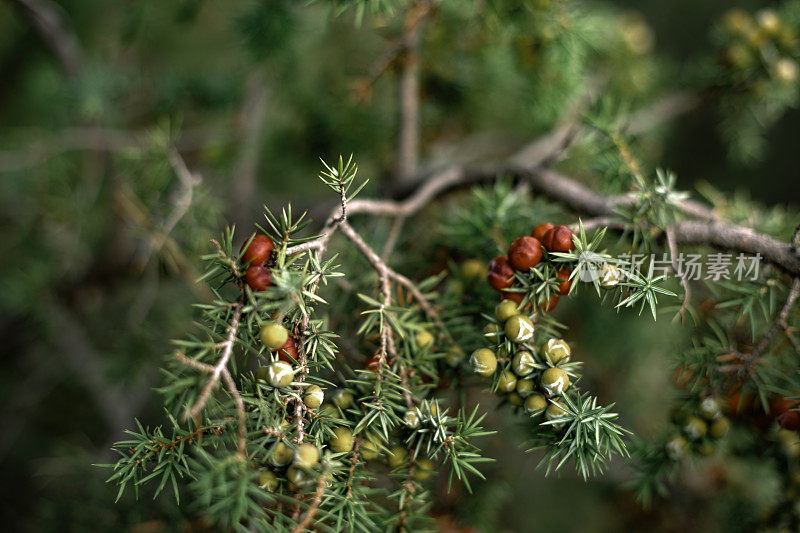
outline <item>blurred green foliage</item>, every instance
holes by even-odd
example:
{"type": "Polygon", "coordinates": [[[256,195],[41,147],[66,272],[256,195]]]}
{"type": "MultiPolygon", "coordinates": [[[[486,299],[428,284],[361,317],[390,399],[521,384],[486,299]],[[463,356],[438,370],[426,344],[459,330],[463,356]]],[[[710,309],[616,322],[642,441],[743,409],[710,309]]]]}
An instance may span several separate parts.
{"type": "MultiPolygon", "coordinates": [[[[92,469],[135,415],[147,421],[159,418],[158,400],[151,391],[170,338],[183,336],[191,321],[191,304],[207,296],[194,281],[209,240],[230,220],[255,221],[263,203],[276,208],[291,199],[297,212],[329,197],[314,177],[322,158],[355,151],[363,174],[374,178],[366,193],[378,194],[395,166],[398,113],[396,65],[369,81],[368,72],[399,36],[403,21],[379,9],[337,11],[347,2],[302,3],[285,0],[142,2],[68,0],[59,3],[80,44],[81,68],[66,76],[51,50],[14,2],[0,3],[0,301],[0,329],[4,366],[0,381],[4,428],[0,435],[2,521],[11,531],[155,531],[203,529],[196,516],[166,499],[135,504],[130,494],[113,507],[114,488],[103,483],[106,472],[92,469]],[[192,202],[172,228],[167,226],[187,193],[169,153],[176,147],[203,182],[192,186],[192,202]],[[246,171],[247,142],[254,142],[256,172],[246,171]],[[254,195],[236,196],[246,180],[253,180],[254,195]],[[266,102],[260,115],[249,104],[260,97],[266,102]],[[249,119],[262,129],[253,135],[249,119]]],[[[731,3],[726,1],[568,3],[452,0],[443,2],[426,30],[422,46],[421,111],[423,157],[433,166],[450,161],[481,161],[505,155],[552,127],[587,87],[602,80],[612,105],[634,109],[660,94],[706,86],[718,73],[713,27],[731,3]]],[[[746,490],[750,479],[765,478],[741,503],[742,492],[716,496],[714,484],[698,470],[688,474],[692,490],[645,512],[617,482],[629,476],[616,464],[607,478],[586,485],[570,476],[546,480],[512,439],[496,439],[487,454],[500,459],[486,474],[504,481],[477,485],[472,497],[446,500],[440,506],[484,531],[737,530],[780,490],[755,465],[734,463],[746,490]]],[[[752,157],[746,167],[726,155],[730,146],[717,133],[720,109],[710,105],[643,140],[636,148],[643,158],[676,170],[683,189],[702,181],[704,195],[717,196],[744,186],[755,201],[778,205],[772,213],[755,220],[745,191],[725,211],[729,216],[780,234],[787,224],[780,205],[798,199],[796,144],[800,134],[797,110],[781,108],[752,157]]],[[[558,318],[569,325],[586,362],[586,377],[605,401],[616,401],[627,425],[646,437],[657,433],[671,398],[669,356],[687,333],[665,321],[656,326],[576,300],[558,318]]],[[[403,236],[403,247],[443,244],[427,241],[433,212],[424,212],[403,236]]],[[[567,164],[601,172],[611,190],[618,161],[598,162],[591,149],[567,164]]],[[[435,257],[430,265],[411,254],[398,257],[396,264],[412,274],[429,274],[453,258],[435,257]]],[[[501,411],[492,420],[502,434],[520,431],[501,411]]],[[[390,228],[377,223],[369,237],[381,243],[390,228]]],[[[787,19],[797,27],[800,7],[787,2],[787,19]]],[[[512,209],[504,223],[530,225],[512,209]]],[[[750,0],[736,4],[752,12],[764,4],[750,0]]],[[[554,212],[536,202],[538,216],[554,212]]],[[[795,102],[797,84],[783,103],[795,102]]],[[[728,127],[728,140],[744,127],[728,127]]],[[[464,254],[482,254],[478,245],[464,254]]]]}

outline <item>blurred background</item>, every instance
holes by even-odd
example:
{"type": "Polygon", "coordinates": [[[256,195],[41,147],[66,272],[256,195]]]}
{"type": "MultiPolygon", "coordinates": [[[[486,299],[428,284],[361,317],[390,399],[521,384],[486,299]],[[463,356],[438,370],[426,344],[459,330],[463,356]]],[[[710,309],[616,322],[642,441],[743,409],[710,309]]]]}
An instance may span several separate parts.
{"type": "MultiPolygon", "coordinates": [[[[196,282],[209,241],[229,223],[250,229],[265,205],[324,216],[330,197],[315,176],[324,160],[353,153],[370,184],[363,195],[380,195],[398,181],[401,64],[385,60],[403,34],[403,6],[396,16],[337,9],[348,2],[240,1],[3,0],[0,4],[0,332],[3,368],[0,374],[0,521],[8,531],[178,531],[198,528],[191,506],[177,507],[167,495],[154,502],[145,488],[138,503],[129,492],[115,506],[116,488],[104,483],[110,472],[91,465],[111,461],[109,448],[137,418],[152,425],[162,420],[156,388],[170,339],[183,336],[191,324],[192,304],[208,296],[196,282]]],[[[445,0],[425,24],[419,51],[419,149],[421,171],[452,162],[481,162],[503,157],[553,128],[577,95],[603,78],[602,92],[613,109],[636,109],[664,95],[718,86],[720,39],[714,28],[732,6],[754,12],[772,3],[722,0],[622,1],[565,4],[445,0]]],[[[501,482],[475,484],[475,494],[442,494],[437,506],[482,531],[735,531],[779,490],[757,464],[735,465],[737,493],[718,490],[715,459],[687,470],[672,496],[643,511],[623,484],[631,475],[623,460],[613,465],[608,476],[585,483],[569,474],[547,479],[513,437],[488,441],[487,454],[498,459],[485,473],[501,482]]],[[[783,106],[767,125],[743,140],[730,136],[730,120],[713,99],[644,135],[636,148],[644,161],[676,171],[681,188],[735,194],[778,211],[798,205],[800,119],[796,108],[783,106]]],[[[563,304],[558,317],[586,352],[586,375],[605,402],[616,402],[624,424],[646,437],[663,425],[672,391],[669,355],[686,332],[664,320],[654,324],[575,303],[563,304]]],[[[564,164],[578,176],[614,193],[613,182],[600,179],[607,170],[589,146],[564,164]]],[[[522,434],[509,415],[493,414],[500,434],[522,434]]],[[[409,243],[427,224],[415,220],[404,237],[409,243]]],[[[405,261],[409,274],[427,273],[428,265],[405,261]]]]}

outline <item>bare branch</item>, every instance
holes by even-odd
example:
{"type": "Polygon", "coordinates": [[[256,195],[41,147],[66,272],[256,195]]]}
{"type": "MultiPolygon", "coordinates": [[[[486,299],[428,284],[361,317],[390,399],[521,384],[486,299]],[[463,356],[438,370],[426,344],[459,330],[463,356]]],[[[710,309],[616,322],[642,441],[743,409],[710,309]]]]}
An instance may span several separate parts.
{"type": "Polygon", "coordinates": [[[312,503],[302,521],[293,528],[292,533],[300,533],[307,530],[308,527],[316,514],[324,494],[326,477],[324,473],[321,473],[318,478],[312,503]]]}
{"type": "Polygon", "coordinates": [[[261,150],[261,146],[265,130],[265,118],[267,113],[268,95],[268,89],[264,69],[257,69],[248,79],[244,98],[239,114],[238,120],[241,131],[241,146],[233,177],[231,211],[234,225],[238,227],[244,227],[251,218],[256,190],[256,177],[261,150]]]}
{"type": "Polygon", "coordinates": [[[214,388],[219,381],[223,373],[227,371],[227,365],[231,357],[236,338],[237,338],[243,307],[241,303],[236,303],[231,321],[227,331],[227,336],[222,345],[222,353],[219,360],[213,367],[196,361],[192,364],[188,363],[187,358],[178,356],[178,360],[186,365],[210,374],[209,379],[203,388],[199,396],[192,407],[187,411],[187,418],[197,418],[202,412],[214,388]]]}
{"type": "Polygon", "coordinates": [[[71,76],[77,75],[81,68],[83,61],[80,45],[76,36],[67,24],[64,10],[57,4],[49,0],[10,0],[30,21],[32,25],[45,43],[52,49],[67,74],[71,76]]]}
{"type": "Polygon", "coordinates": [[[413,177],[419,162],[419,133],[420,129],[419,120],[419,48],[421,37],[421,24],[407,24],[405,32],[406,49],[403,62],[399,88],[400,110],[400,129],[398,151],[398,162],[397,175],[400,180],[407,180],[413,177]]]}
{"type": "Polygon", "coordinates": [[[680,274],[678,263],[678,254],[677,247],[675,243],[674,229],[671,225],[666,228],[666,241],[670,251],[671,263],[673,269],[675,273],[679,278],[681,284],[684,289],[684,297],[679,312],[682,319],[685,323],[685,313],[691,298],[691,287],[689,281],[686,276],[681,276],[680,274]]]}

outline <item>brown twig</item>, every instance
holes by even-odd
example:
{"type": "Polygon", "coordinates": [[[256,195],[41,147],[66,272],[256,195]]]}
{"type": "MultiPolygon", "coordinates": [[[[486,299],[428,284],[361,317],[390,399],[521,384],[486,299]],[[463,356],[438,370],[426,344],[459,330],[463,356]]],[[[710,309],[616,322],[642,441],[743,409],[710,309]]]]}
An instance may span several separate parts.
{"type": "Polygon", "coordinates": [[[684,295],[679,312],[682,319],[685,323],[685,313],[691,298],[691,287],[688,278],[681,274],[678,263],[678,252],[675,244],[674,231],[671,225],[666,228],[666,241],[670,251],[671,263],[673,269],[675,273],[679,278],[681,284],[684,289],[684,295]]]}
{"type": "Polygon", "coordinates": [[[300,533],[306,530],[313,519],[321,503],[325,490],[325,484],[326,478],[324,473],[319,475],[315,491],[312,502],[302,521],[295,526],[292,530],[292,533],[300,533]]]}
{"type": "MultiPolygon", "coordinates": [[[[298,359],[299,369],[294,380],[299,383],[304,382],[308,369],[308,363],[307,356],[305,352],[305,331],[308,327],[309,319],[307,315],[302,318],[300,329],[300,340],[298,348],[298,359]]],[[[297,432],[296,442],[300,444],[303,442],[305,434],[304,429],[304,418],[303,414],[306,406],[302,400],[302,387],[298,385],[297,389],[298,397],[295,401],[295,409],[294,413],[297,432]]]]}
{"type": "Polygon", "coordinates": [[[371,64],[365,75],[354,83],[356,97],[362,100],[368,100],[370,96],[372,87],[375,83],[413,44],[410,40],[416,27],[422,25],[426,20],[440,0],[421,2],[414,9],[410,10],[405,23],[403,32],[380,57],[371,64]]]}
{"type": "Polygon", "coordinates": [[[358,452],[363,442],[363,438],[360,436],[356,438],[350,458],[350,466],[348,478],[346,484],[346,496],[348,499],[352,497],[353,480],[354,480],[356,466],[359,460],[358,452]]]}
{"type": "MultiPolygon", "coordinates": [[[[398,146],[398,154],[397,177],[401,180],[407,180],[413,177],[418,165],[419,157],[419,101],[420,97],[419,78],[419,59],[423,16],[416,16],[413,9],[408,16],[404,31],[405,52],[403,57],[399,88],[400,110],[400,128],[398,146]]],[[[429,2],[419,2],[417,8],[425,9],[429,2]]]]}
{"type": "Polygon", "coordinates": [[[187,413],[187,418],[198,419],[204,408],[215,386],[222,379],[236,405],[239,421],[238,447],[241,458],[245,457],[246,432],[244,403],[237,389],[227,366],[232,354],[234,345],[238,334],[243,307],[242,302],[237,302],[233,307],[233,313],[230,324],[227,329],[227,337],[218,347],[223,351],[216,365],[211,365],[189,358],[180,352],[175,355],[178,361],[185,365],[210,375],[199,396],[187,413]]]}
{"type": "Polygon", "coordinates": [[[385,242],[381,253],[381,257],[384,261],[388,261],[390,256],[396,245],[407,217],[400,215],[395,217],[385,242]]]}
{"type": "Polygon", "coordinates": [[[180,193],[175,202],[173,210],[160,228],[153,233],[146,248],[138,259],[134,261],[139,272],[143,271],[149,262],[153,254],[158,254],[167,242],[172,231],[189,210],[193,201],[195,187],[200,184],[202,180],[200,176],[190,171],[180,153],[175,146],[170,146],[167,151],[168,158],[171,166],[180,183],[180,193]]]}
{"type": "MultiPolygon", "coordinates": [[[[757,378],[755,374],[755,366],[763,362],[762,356],[766,351],[778,331],[784,331],[789,342],[800,355],[800,346],[789,330],[788,316],[800,293],[800,277],[794,277],[786,301],[774,320],[773,324],[753,349],[748,353],[735,352],[717,358],[717,362],[739,361],[735,363],[718,367],[718,371],[724,373],[735,374],[741,379],[748,377],[757,382],[757,378]]],[[[792,247],[796,247],[800,238],[800,224],[794,231],[791,242],[792,247]]]]}
{"type": "Polygon", "coordinates": [[[256,196],[256,178],[261,151],[261,145],[264,137],[268,104],[268,93],[267,76],[264,68],[255,70],[249,77],[246,85],[245,96],[240,109],[238,119],[238,124],[240,132],[241,144],[231,187],[231,214],[234,226],[243,227],[252,219],[253,200],[256,196]]]}
{"type": "Polygon", "coordinates": [[[49,0],[10,0],[30,20],[31,24],[46,44],[53,50],[64,70],[68,75],[73,76],[78,75],[83,63],[82,52],[77,37],[67,23],[64,10],[57,4],[49,0]]]}

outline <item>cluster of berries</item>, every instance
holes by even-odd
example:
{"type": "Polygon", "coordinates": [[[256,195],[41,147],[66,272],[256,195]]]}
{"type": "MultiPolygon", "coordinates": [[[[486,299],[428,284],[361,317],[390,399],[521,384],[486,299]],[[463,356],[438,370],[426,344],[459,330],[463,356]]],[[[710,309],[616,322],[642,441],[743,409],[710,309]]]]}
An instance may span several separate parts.
{"type": "Polygon", "coordinates": [[[778,424],[782,429],[794,432],[800,431],[800,401],[782,396],[774,396],[769,401],[768,410],[765,410],[760,398],[750,393],[737,390],[728,395],[728,409],[733,417],[748,421],[758,428],[764,430],[774,423],[778,424]]]}
{"type": "Polygon", "coordinates": [[[513,405],[522,408],[536,420],[543,415],[545,420],[555,420],[565,415],[564,405],[557,400],[570,388],[570,377],[565,367],[571,357],[571,348],[563,339],[549,338],[538,350],[534,343],[534,324],[530,317],[520,313],[517,304],[509,300],[502,300],[495,309],[495,317],[499,323],[491,323],[487,329],[487,336],[495,338],[499,343],[504,338],[512,342],[515,349],[512,357],[499,357],[493,350],[486,348],[478,349],[471,355],[470,363],[474,372],[485,377],[496,376],[496,390],[498,394],[504,395],[507,401],[513,405]]]}
{"type": "Polygon", "coordinates": [[[753,17],[741,9],[732,9],[725,15],[723,23],[729,42],[722,54],[721,61],[724,66],[739,75],[747,75],[753,88],[759,90],[770,77],[781,84],[788,85],[794,84],[798,78],[798,63],[791,57],[799,54],[797,36],[790,26],[782,21],[778,13],[770,9],[761,10],[753,17]]]}
{"type": "Polygon", "coordinates": [[[702,456],[712,455],[716,448],[716,443],[728,433],[731,424],[729,419],[723,415],[719,402],[714,397],[706,397],[695,406],[688,408],[684,406],[674,409],[671,418],[679,429],[667,442],[665,446],[667,455],[674,460],[679,460],[692,450],[702,456]]]}
{"type": "MultiPolygon", "coordinates": [[[[506,255],[494,258],[489,265],[487,280],[490,286],[501,294],[503,298],[521,304],[524,298],[524,293],[514,290],[515,272],[526,273],[537,267],[548,254],[570,252],[575,248],[574,233],[567,226],[544,223],[533,228],[530,236],[522,236],[515,239],[510,246],[506,255]]],[[[570,268],[563,266],[559,268],[554,264],[554,293],[546,292],[547,296],[539,302],[539,307],[542,312],[551,312],[556,306],[560,297],[569,293],[572,285],[570,268]]],[[[598,277],[600,286],[609,290],[615,288],[621,280],[621,273],[618,267],[609,263],[605,263],[599,267],[598,277]]]]}
{"type": "MultiPolygon", "coordinates": [[[[277,323],[267,323],[259,330],[259,338],[272,354],[270,363],[257,369],[255,375],[257,382],[264,386],[280,389],[296,386],[303,387],[302,400],[312,421],[320,417],[345,422],[355,403],[353,394],[345,389],[336,389],[327,404],[325,391],[318,385],[294,382],[297,351],[295,343],[284,326],[277,323]]],[[[343,424],[332,427],[332,434],[327,437],[323,447],[308,442],[293,446],[289,439],[281,438],[274,445],[268,455],[269,468],[262,470],[258,484],[265,490],[275,492],[285,479],[291,492],[313,486],[319,477],[319,472],[314,472],[320,460],[320,448],[325,449],[335,454],[349,453],[354,449],[355,437],[348,425],[343,424]]],[[[385,447],[378,436],[366,432],[358,451],[361,460],[370,461],[383,457],[389,468],[395,469],[407,465],[408,450],[400,445],[385,447]]],[[[421,407],[407,410],[404,419],[409,428],[417,427],[428,417],[440,415],[438,403],[424,401],[421,407]]],[[[415,462],[414,478],[419,481],[427,480],[434,471],[433,463],[426,458],[418,458],[415,462]]],[[[423,329],[416,336],[417,343],[427,347],[433,343],[433,336],[423,329]]],[[[285,434],[290,422],[284,420],[276,433],[285,434]]],[[[373,371],[378,360],[370,360],[364,367],[373,371]]]]}
{"type": "MultiPolygon", "coordinates": [[[[266,458],[271,467],[261,470],[258,484],[265,490],[271,492],[277,491],[282,482],[286,481],[289,491],[303,490],[313,486],[321,473],[316,471],[320,461],[320,447],[310,443],[295,444],[288,440],[277,440],[266,458]]],[[[373,461],[383,458],[390,469],[397,469],[407,465],[408,449],[398,445],[386,448],[382,445],[379,436],[366,432],[358,449],[358,457],[364,461],[373,461]]],[[[312,395],[307,391],[304,395],[304,401],[311,411],[311,416],[328,416],[332,418],[340,418],[353,404],[354,400],[352,394],[342,388],[335,392],[330,403],[322,403],[323,391],[317,387],[318,392],[312,395]],[[310,405],[316,405],[319,409],[310,407],[308,400],[310,395],[314,397],[310,405]]],[[[352,452],[355,446],[355,438],[351,430],[343,425],[332,428],[333,435],[327,438],[324,448],[335,454],[344,454],[352,452]]],[[[426,481],[434,471],[434,464],[426,458],[419,458],[415,463],[414,478],[418,481],[426,481]]],[[[290,423],[284,419],[278,432],[285,432],[290,423]]],[[[330,482],[330,476],[325,482],[330,482]]]]}
{"type": "MultiPolygon", "coordinates": [[[[521,293],[507,290],[513,286],[515,271],[527,272],[539,264],[546,253],[559,252],[568,252],[574,249],[573,232],[567,227],[562,225],[556,226],[548,222],[537,226],[533,229],[530,236],[522,236],[515,239],[510,246],[506,256],[498,256],[491,261],[488,272],[487,280],[491,287],[502,294],[504,298],[520,304],[525,296],[521,293]]],[[[550,311],[555,307],[560,296],[568,293],[571,285],[569,268],[565,268],[558,271],[557,276],[559,283],[558,295],[553,296],[544,305],[543,311],[550,311]]]]}
{"type": "Polygon", "coordinates": [[[241,256],[241,261],[246,267],[244,278],[246,284],[255,292],[265,291],[272,284],[272,275],[270,270],[267,265],[273,252],[275,247],[273,242],[270,237],[264,234],[254,234],[251,239],[247,242],[241,256]]]}

